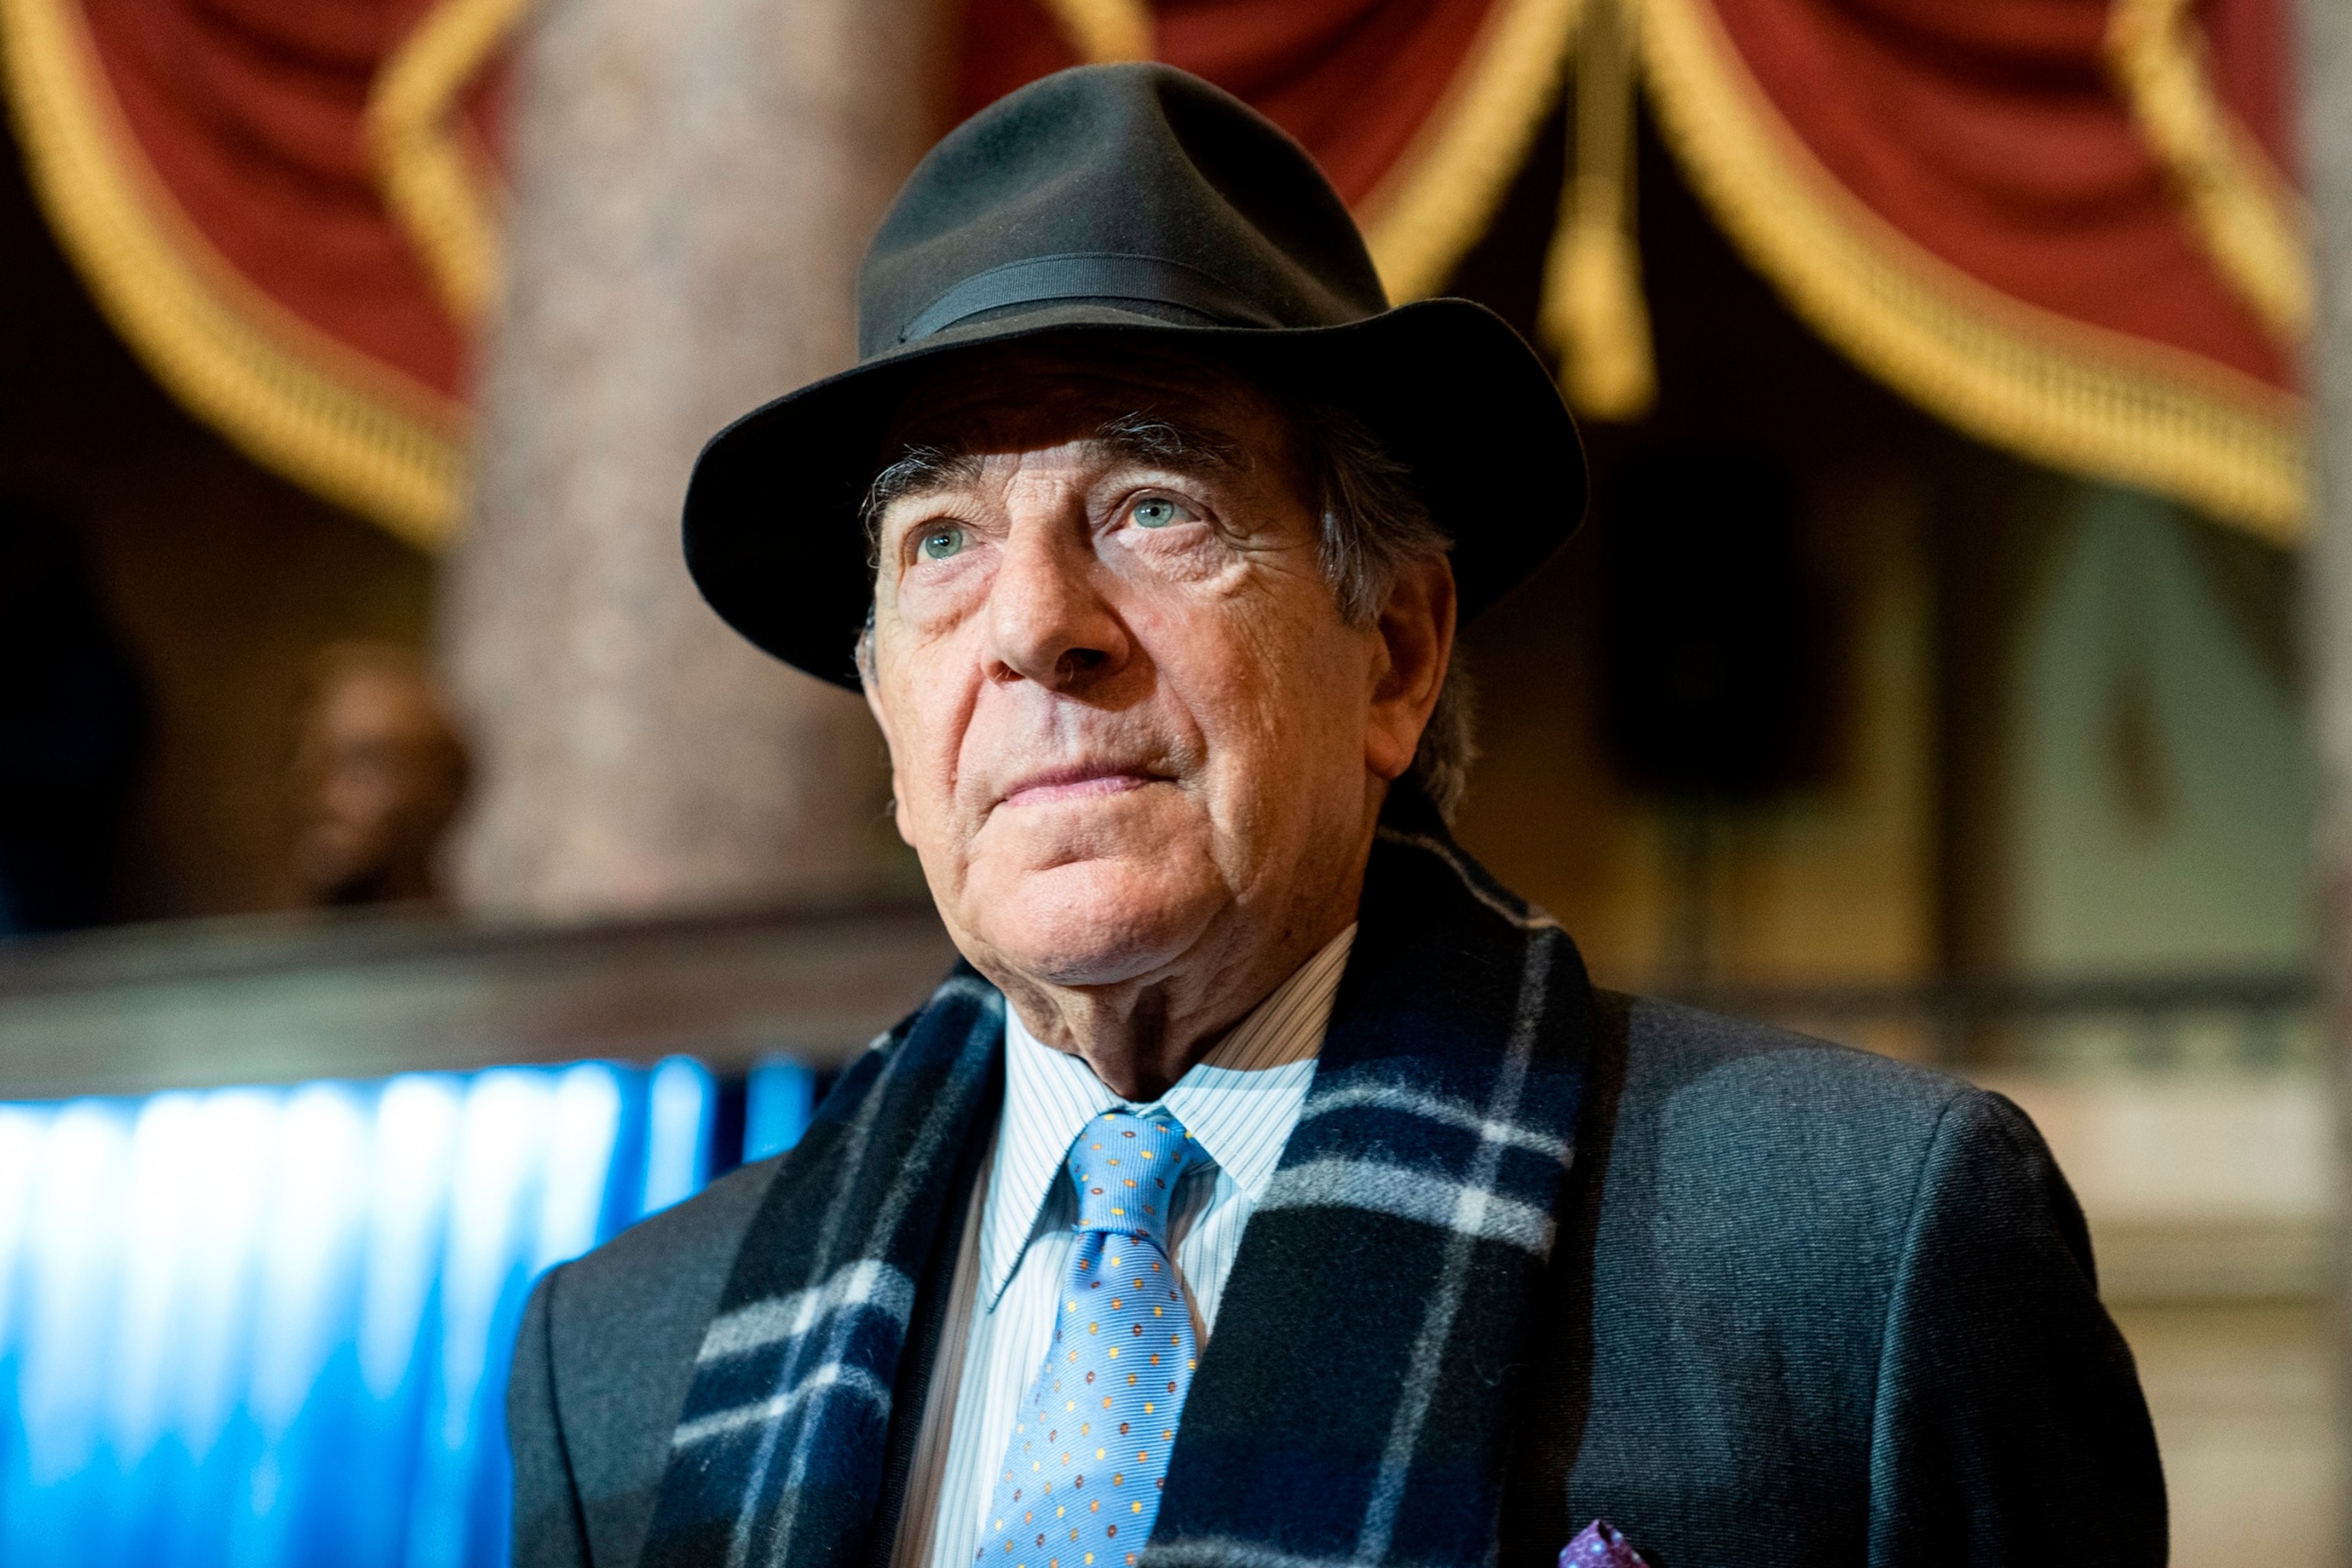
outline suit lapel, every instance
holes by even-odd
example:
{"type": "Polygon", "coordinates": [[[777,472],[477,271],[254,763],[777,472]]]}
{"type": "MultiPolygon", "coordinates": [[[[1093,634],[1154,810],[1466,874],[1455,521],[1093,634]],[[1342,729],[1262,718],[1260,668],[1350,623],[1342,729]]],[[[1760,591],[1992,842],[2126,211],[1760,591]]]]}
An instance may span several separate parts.
{"type": "Polygon", "coordinates": [[[1359,936],[1336,1000],[1315,1082],[1265,1198],[1251,1222],[1187,1405],[1145,1568],[1213,1563],[1482,1563],[1494,1553],[1505,1444],[1529,1297],[1549,1251],[1580,1105],[1593,1006],[1579,955],[1559,926],[1494,884],[1431,823],[1384,829],[1368,879],[1359,936]]]}

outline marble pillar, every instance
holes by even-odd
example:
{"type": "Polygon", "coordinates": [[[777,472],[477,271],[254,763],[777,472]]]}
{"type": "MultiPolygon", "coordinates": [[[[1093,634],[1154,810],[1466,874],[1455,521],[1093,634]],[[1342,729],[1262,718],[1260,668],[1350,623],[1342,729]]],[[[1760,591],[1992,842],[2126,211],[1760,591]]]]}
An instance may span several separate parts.
{"type": "Polygon", "coordinates": [[[682,567],[677,522],[688,468],[703,440],[740,412],[854,360],[852,287],[857,258],[898,182],[937,131],[933,71],[936,0],[547,0],[521,42],[503,296],[483,362],[476,497],[468,531],[448,563],[440,627],[445,665],[476,752],[477,791],[452,851],[455,888],[471,911],[561,921],[747,904],[869,885],[890,863],[882,743],[859,700],[781,666],[738,639],[704,606],[682,567]]]}

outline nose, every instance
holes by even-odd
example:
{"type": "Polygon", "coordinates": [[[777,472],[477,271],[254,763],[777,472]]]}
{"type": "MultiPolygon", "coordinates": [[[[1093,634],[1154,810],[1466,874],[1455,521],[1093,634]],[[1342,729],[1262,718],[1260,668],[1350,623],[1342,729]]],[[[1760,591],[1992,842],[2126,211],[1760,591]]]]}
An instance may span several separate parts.
{"type": "Polygon", "coordinates": [[[1075,693],[1116,675],[1126,663],[1132,644],[1126,627],[1101,593],[1083,531],[1041,518],[1023,521],[1007,540],[992,584],[989,609],[991,677],[1002,682],[1026,679],[1051,690],[1075,693]]]}

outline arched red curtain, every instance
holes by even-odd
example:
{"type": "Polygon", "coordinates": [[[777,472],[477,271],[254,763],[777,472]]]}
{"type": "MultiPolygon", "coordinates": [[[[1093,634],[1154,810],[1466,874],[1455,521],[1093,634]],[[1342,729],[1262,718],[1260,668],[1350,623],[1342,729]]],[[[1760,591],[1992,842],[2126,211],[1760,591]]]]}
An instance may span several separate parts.
{"type": "MultiPolygon", "coordinates": [[[[1040,75],[1082,60],[1150,54],[1200,73],[1255,104],[1303,141],[1355,209],[1393,296],[1433,293],[1481,235],[1572,69],[1580,22],[1604,5],[1630,34],[1657,124],[1722,226],[1802,318],[1869,372],[1962,428],[2043,461],[2158,489],[2283,540],[2297,528],[2305,484],[2295,351],[2309,307],[2292,167],[2282,0],[964,0],[954,107],[964,113],[1040,75]]],[[[462,489],[468,334],[496,265],[490,155],[499,89],[488,63],[527,0],[0,0],[0,36],[14,119],[45,208],[102,307],[169,388],[267,463],[425,544],[448,529],[462,489]]]]}

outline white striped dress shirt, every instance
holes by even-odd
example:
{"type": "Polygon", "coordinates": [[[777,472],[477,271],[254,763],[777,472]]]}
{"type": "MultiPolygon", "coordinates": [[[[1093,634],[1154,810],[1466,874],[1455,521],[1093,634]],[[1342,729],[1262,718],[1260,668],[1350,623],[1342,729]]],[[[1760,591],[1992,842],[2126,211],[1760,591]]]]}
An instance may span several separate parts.
{"type": "Polygon", "coordinates": [[[1201,1345],[1205,1348],[1243,1233],[1274,1172],[1312,1079],[1331,1004],[1356,929],[1351,924],[1268,996],[1151,1107],[1123,1102],[1079,1058],[1043,1046],[1007,1008],[1007,1090],[989,1167],[972,1196],[893,1552],[893,1568],[969,1568],[991,1491],[990,1479],[1012,1436],[1017,1411],[1049,1348],[1059,1288],[1075,1242],[1076,1196],[1063,1178],[1063,1160],[1080,1130],[1106,1110],[1164,1110],[1186,1129],[1208,1158],[1192,1162],[1171,1206],[1170,1236],[1201,1345]]]}

